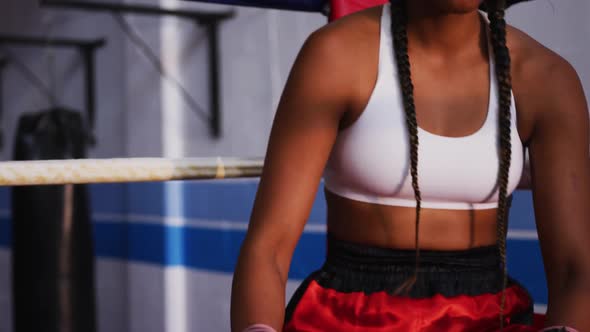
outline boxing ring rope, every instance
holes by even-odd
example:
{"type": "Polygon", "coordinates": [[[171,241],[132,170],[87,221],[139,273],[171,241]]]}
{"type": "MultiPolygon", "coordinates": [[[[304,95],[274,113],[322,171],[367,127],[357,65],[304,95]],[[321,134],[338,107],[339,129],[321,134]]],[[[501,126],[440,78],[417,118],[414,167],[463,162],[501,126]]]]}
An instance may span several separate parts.
{"type": "MultiPolygon", "coordinates": [[[[96,183],[139,182],[146,182],[180,180],[216,179],[258,177],[262,174],[263,158],[186,158],[178,159],[154,158],[83,159],[24,161],[14,161],[0,162],[0,186],[50,185],[96,183]]],[[[517,189],[527,190],[531,188],[530,171],[527,158],[523,174],[517,189]]]]}
{"type": "Polygon", "coordinates": [[[29,161],[14,161],[0,162],[0,186],[6,186],[79,184],[88,183],[141,182],[154,181],[237,178],[261,176],[263,159],[225,158],[186,158],[182,159],[148,158],[91,159],[51,160],[29,161]]]}

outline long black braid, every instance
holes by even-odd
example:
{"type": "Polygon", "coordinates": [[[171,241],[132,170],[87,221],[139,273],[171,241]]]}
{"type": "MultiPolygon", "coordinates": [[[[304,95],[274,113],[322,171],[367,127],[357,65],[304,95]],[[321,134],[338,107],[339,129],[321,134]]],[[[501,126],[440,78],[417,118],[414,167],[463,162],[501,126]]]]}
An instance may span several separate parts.
{"type": "Polygon", "coordinates": [[[491,41],[494,53],[495,68],[499,91],[499,125],[500,131],[499,135],[500,163],[498,179],[499,195],[499,203],[497,213],[497,239],[499,248],[503,272],[501,305],[500,314],[500,327],[502,328],[504,324],[504,311],[506,295],[505,292],[507,285],[506,241],[508,209],[507,189],[511,159],[511,91],[512,87],[511,74],[511,61],[509,52],[506,42],[506,23],[504,19],[505,9],[506,4],[504,0],[489,0],[485,2],[488,9],[488,17],[490,21],[491,41]]]}
{"type": "MultiPolygon", "coordinates": [[[[497,212],[497,241],[500,254],[503,275],[502,280],[502,295],[500,307],[500,329],[504,326],[505,291],[507,284],[506,243],[507,216],[510,204],[507,190],[511,160],[511,92],[510,57],[506,42],[506,23],[504,19],[506,4],[505,0],[486,0],[485,4],[490,22],[491,42],[494,54],[495,70],[499,88],[499,135],[498,139],[499,151],[499,170],[497,180],[497,185],[499,189],[499,200],[497,212]]],[[[418,128],[413,93],[413,86],[411,78],[410,63],[408,55],[408,46],[406,4],[404,0],[391,0],[391,28],[394,44],[394,50],[402,94],[410,145],[410,169],[416,202],[415,242],[416,250],[416,266],[415,275],[400,287],[398,291],[406,292],[412,287],[416,280],[418,271],[420,255],[419,236],[421,195],[418,184],[418,128]]]]}
{"type": "Polygon", "coordinates": [[[418,183],[418,147],[419,143],[418,138],[418,127],[417,123],[412,82],[411,77],[410,63],[408,53],[407,21],[405,5],[405,1],[400,0],[398,1],[392,0],[391,11],[392,15],[391,26],[394,43],[394,51],[398,69],[398,74],[402,92],[403,102],[410,143],[410,169],[412,181],[412,185],[416,201],[415,234],[416,260],[416,267],[414,276],[401,286],[396,292],[408,292],[416,281],[417,277],[420,256],[419,235],[421,200],[421,195],[418,183]]]}

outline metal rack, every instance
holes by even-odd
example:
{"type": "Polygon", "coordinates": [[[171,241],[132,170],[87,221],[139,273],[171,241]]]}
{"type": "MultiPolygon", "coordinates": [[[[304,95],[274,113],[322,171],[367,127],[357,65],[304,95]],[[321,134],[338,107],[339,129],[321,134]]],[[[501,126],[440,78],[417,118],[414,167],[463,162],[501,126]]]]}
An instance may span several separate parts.
{"type": "MultiPolygon", "coordinates": [[[[106,40],[102,38],[90,40],[81,39],[59,38],[53,38],[49,39],[40,37],[21,36],[13,35],[0,35],[0,46],[5,45],[9,45],[33,47],[48,47],[71,48],[78,49],[84,61],[85,86],[86,109],[88,116],[88,124],[90,129],[94,129],[96,104],[95,99],[96,76],[95,73],[95,52],[106,44],[106,40]]],[[[4,66],[10,61],[5,60],[4,66]]],[[[0,98],[0,104],[3,102],[0,98]]],[[[0,70],[3,68],[0,65],[0,70]]]]}
{"type": "Polygon", "coordinates": [[[205,28],[207,33],[209,50],[208,58],[209,62],[210,102],[210,109],[209,126],[212,137],[219,138],[221,135],[220,83],[219,74],[220,70],[219,55],[219,24],[235,15],[233,10],[221,12],[209,12],[190,10],[166,9],[154,6],[91,2],[87,1],[82,2],[78,1],[60,0],[40,0],[41,5],[47,7],[51,7],[98,12],[102,11],[129,14],[157,16],[173,16],[194,21],[205,28]]]}

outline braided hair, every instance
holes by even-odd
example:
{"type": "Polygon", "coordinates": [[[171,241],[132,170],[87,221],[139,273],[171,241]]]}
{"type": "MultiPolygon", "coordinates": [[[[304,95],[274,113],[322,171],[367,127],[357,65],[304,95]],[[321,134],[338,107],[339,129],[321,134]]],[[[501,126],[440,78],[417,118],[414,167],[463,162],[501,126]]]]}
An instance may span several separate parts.
{"type": "MultiPolygon", "coordinates": [[[[491,41],[494,55],[495,71],[499,88],[499,135],[498,139],[499,147],[499,169],[497,179],[497,185],[499,189],[499,200],[497,212],[497,243],[500,255],[502,274],[502,292],[500,308],[500,328],[503,329],[507,281],[506,248],[506,241],[507,219],[511,196],[507,198],[507,190],[511,160],[511,82],[510,67],[511,63],[509,51],[506,44],[506,23],[504,18],[506,5],[506,0],[485,0],[484,7],[487,11],[490,23],[491,41]]],[[[394,52],[397,64],[398,75],[402,93],[406,121],[410,145],[410,170],[416,203],[415,232],[416,262],[416,268],[414,276],[402,284],[396,292],[408,292],[417,279],[420,255],[419,235],[421,200],[421,195],[418,183],[418,129],[411,76],[410,63],[408,53],[407,18],[405,0],[391,0],[391,29],[394,43],[394,52]]]]}

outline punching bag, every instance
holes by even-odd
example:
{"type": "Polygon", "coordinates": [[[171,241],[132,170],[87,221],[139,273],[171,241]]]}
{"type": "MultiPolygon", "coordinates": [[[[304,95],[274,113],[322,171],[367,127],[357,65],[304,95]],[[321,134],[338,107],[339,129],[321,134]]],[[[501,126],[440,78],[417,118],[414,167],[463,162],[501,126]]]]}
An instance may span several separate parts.
{"type": "MultiPolygon", "coordinates": [[[[84,185],[53,185],[49,186],[25,186],[12,188],[12,213],[13,229],[12,265],[14,332],[95,332],[94,259],[88,188],[84,185]]],[[[58,108],[37,113],[25,114],[19,119],[14,148],[14,160],[62,159],[85,158],[89,133],[79,112],[58,108]]]]}

